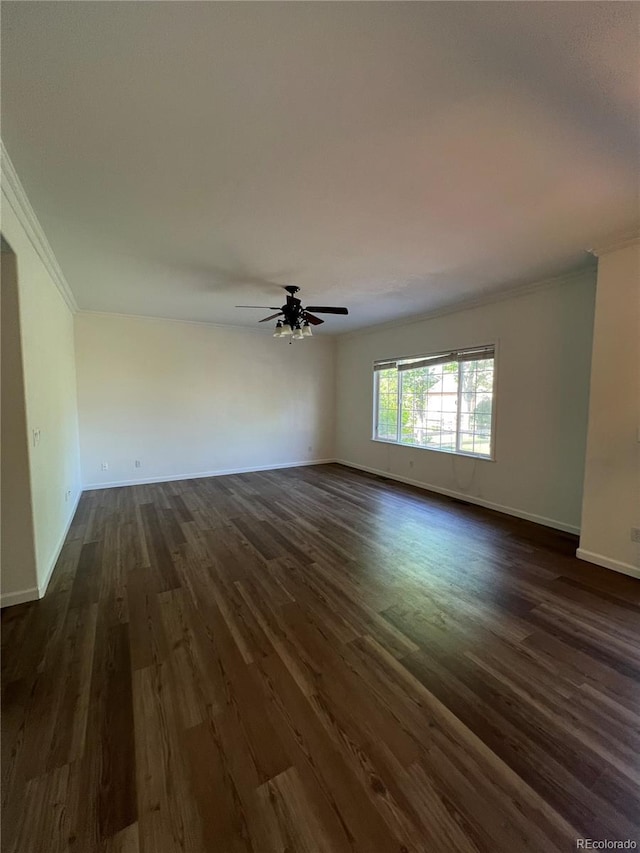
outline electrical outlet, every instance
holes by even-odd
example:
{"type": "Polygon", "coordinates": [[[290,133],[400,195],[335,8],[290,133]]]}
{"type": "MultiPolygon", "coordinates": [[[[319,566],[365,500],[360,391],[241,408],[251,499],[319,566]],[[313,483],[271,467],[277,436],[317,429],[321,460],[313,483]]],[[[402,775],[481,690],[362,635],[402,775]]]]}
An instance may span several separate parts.
{"type": "Polygon", "coordinates": [[[134,463],[135,468],[140,468],[141,466],[141,460],[136,459],[134,463]]]}
{"type": "Polygon", "coordinates": [[[640,528],[634,527],[632,528],[631,529],[631,541],[637,542],[640,543],[640,528]]]}
{"type": "Polygon", "coordinates": [[[109,469],[109,464],[107,461],[103,461],[101,465],[101,470],[105,471],[109,469]]]}
{"type": "Polygon", "coordinates": [[[65,493],[65,502],[68,502],[70,498],[72,493],[71,490],[67,490],[65,493]]]}
{"type": "Polygon", "coordinates": [[[33,430],[32,433],[33,445],[34,447],[39,445],[41,436],[41,432],[39,428],[33,430]]]}

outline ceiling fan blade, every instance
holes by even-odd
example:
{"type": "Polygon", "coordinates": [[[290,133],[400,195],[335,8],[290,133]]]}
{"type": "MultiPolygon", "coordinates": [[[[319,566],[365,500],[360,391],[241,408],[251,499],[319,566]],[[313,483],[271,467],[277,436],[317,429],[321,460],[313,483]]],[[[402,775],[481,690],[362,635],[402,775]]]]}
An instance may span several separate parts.
{"type": "Polygon", "coordinates": [[[278,317],[283,316],[282,312],[278,310],[278,312],[263,319],[259,321],[260,323],[269,321],[278,317]]]}
{"type": "Polygon", "coordinates": [[[275,306],[267,306],[259,305],[261,306],[253,305],[237,305],[234,307],[239,308],[259,308],[269,310],[280,310],[280,308],[275,306]]]}
{"type": "Polygon", "coordinates": [[[312,314],[305,310],[304,315],[304,319],[309,321],[313,325],[318,325],[326,322],[320,318],[316,317],[312,314]]]}
{"type": "Polygon", "coordinates": [[[308,306],[307,310],[312,312],[336,314],[347,315],[349,310],[345,307],[337,307],[315,306],[308,306]]]}

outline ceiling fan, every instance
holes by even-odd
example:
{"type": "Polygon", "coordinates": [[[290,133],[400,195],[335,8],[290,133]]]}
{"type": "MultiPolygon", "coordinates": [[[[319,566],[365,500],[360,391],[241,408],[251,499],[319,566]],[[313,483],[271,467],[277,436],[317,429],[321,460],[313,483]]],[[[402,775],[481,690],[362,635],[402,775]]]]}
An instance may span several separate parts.
{"type": "Polygon", "coordinates": [[[285,304],[279,308],[272,306],[235,306],[239,308],[263,308],[277,312],[257,322],[266,322],[278,318],[275,331],[273,337],[286,337],[290,336],[294,339],[301,339],[312,335],[311,325],[318,325],[325,322],[314,313],[321,313],[347,315],[349,310],[345,307],[325,306],[313,306],[303,307],[300,299],[294,295],[301,289],[293,284],[283,287],[288,293],[285,304]]]}

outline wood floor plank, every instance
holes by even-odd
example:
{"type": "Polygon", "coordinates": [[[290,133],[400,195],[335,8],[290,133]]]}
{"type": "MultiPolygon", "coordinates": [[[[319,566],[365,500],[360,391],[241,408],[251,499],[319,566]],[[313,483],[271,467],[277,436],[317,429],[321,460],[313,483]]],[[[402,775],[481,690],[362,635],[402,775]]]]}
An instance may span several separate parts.
{"type": "Polygon", "coordinates": [[[191,780],[191,789],[200,812],[205,846],[211,850],[222,849],[231,853],[248,853],[254,851],[245,811],[233,777],[230,771],[228,761],[215,720],[208,720],[203,723],[185,730],[182,736],[191,780]]]}
{"type": "Polygon", "coordinates": [[[155,588],[152,568],[134,568],[128,575],[127,586],[130,644],[130,649],[133,668],[140,669],[159,664],[168,657],[169,649],[162,621],[158,598],[155,588]]]}
{"type": "Polygon", "coordinates": [[[50,749],[47,759],[47,770],[77,761],[83,755],[90,700],[90,691],[98,608],[96,604],[80,609],[71,609],[67,612],[65,648],[56,661],[56,678],[63,687],[58,706],[50,749]]]}
{"type": "Polygon", "coordinates": [[[81,758],[72,766],[78,771],[75,777],[79,791],[77,834],[80,848],[98,850],[103,842],[136,821],[137,815],[137,796],[135,746],[129,639],[127,625],[110,623],[109,613],[99,614],[96,628],[88,714],[81,758]]]}
{"type": "Polygon", "coordinates": [[[563,853],[575,848],[577,838],[640,839],[640,582],[576,560],[574,537],[337,465],[321,466],[90,491],[82,496],[45,599],[7,609],[2,614],[2,851],[72,853],[429,853],[563,853]]]}
{"type": "Polygon", "coordinates": [[[75,832],[78,802],[72,788],[71,775],[74,769],[69,765],[64,765],[46,774],[30,779],[24,787],[21,818],[14,834],[11,827],[3,823],[2,849],[14,853],[23,853],[28,850],[45,849],[50,853],[69,853],[77,839],[75,832]],[[36,847],[33,843],[34,839],[40,840],[36,847]],[[7,839],[7,831],[11,832],[11,837],[7,839]]]}
{"type": "Polygon", "coordinates": [[[258,796],[267,825],[266,849],[275,850],[294,850],[298,853],[335,853],[336,848],[333,844],[326,829],[316,813],[313,802],[307,795],[296,768],[292,767],[260,786],[258,790],[258,796]]]}
{"type": "MultiPolygon", "coordinates": [[[[106,628],[106,635],[97,642],[96,649],[104,649],[104,657],[100,665],[94,660],[92,677],[91,702],[95,703],[89,723],[92,737],[97,734],[100,752],[100,786],[98,800],[98,821],[101,840],[108,839],[137,820],[135,746],[130,652],[127,626],[119,624],[106,628]]],[[[86,746],[85,755],[96,746],[95,742],[86,746]]]]}
{"type": "Polygon", "coordinates": [[[160,592],[172,589],[178,588],[180,584],[171,555],[168,542],[169,535],[161,519],[160,511],[152,502],[141,505],[140,510],[146,545],[152,568],[148,575],[148,579],[153,583],[155,591],[160,592]]]}
{"type": "Polygon", "coordinates": [[[133,672],[133,687],[138,820],[141,853],[154,853],[160,849],[165,853],[202,853],[203,849],[200,815],[191,791],[186,759],[181,748],[180,728],[177,722],[175,703],[180,699],[171,693],[172,682],[169,669],[160,663],[133,672]]]}
{"type": "Polygon", "coordinates": [[[364,853],[368,850],[397,851],[400,844],[372,804],[370,798],[346,762],[341,750],[337,748],[319,719],[312,713],[308,700],[300,690],[278,656],[269,658],[262,659],[258,664],[263,674],[263,688],[271,703],[271,718],[296,765],[305,766],[314,776],[319,787],[331,805],[344,831],[355,849],[364,853]]]}
{"type": "Polygon", "coordinates": [[[117,834],[103,841],[100,853],[140,853],[138,824],[135,823],[117,833],[117,834]]]}
{"type": "Polygon", "coordinates": [[[207,677],[207,668],[203,664],[202,655],[195,635],[199,629],[197,616],[184,590],[178,589],[160,595],[159,608],[169,648],[166,664],[171,667],[174,683],[180,695],[178,706],[178,713],[185,728],[189,728],[202,722],[221,708],[220,696],[216,692],[215,686],[207,677]]]}

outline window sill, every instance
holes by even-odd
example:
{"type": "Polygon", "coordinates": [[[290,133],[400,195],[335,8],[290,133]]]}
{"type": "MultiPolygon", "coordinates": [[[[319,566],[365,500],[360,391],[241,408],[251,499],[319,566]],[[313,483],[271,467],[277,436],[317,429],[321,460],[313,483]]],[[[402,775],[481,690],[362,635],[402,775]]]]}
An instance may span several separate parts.
{"type": "Polygon", "coordinates": [[[459,456],[489,462],[496,462],[494,453],[490,456],[482,455],[455,450],[444,450],[440,448],[430,447],[401,443],[396,441],[372,437],[370,440],[377,443],[405,448],[412,450],[424,450],[432,452],[441,453],[451,456],[459,456]]]}

